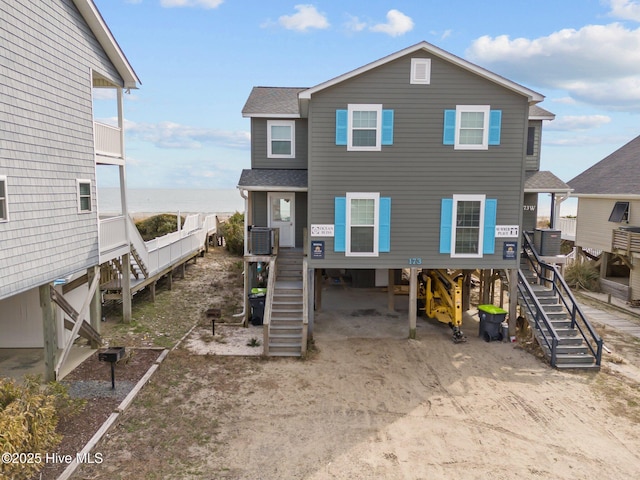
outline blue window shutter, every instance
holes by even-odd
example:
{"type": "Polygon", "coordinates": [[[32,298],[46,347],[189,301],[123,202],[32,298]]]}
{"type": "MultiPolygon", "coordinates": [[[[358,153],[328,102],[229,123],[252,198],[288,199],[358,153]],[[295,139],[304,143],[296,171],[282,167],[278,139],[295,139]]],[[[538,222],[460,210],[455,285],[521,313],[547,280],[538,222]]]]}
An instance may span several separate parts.
{"type": "Polygon", "coordinates": [[[443,143],[445,145],[455,145],[456,114],[456,110],[444,110],[444,120],[443,143]]]}
{"type": "Polygon", "coordinates": [[[379,214],[379,240],[378,251],[382,253],[386,253],[390,252],[390,232],[391,210],[391,198],[387,197],[380,197],[379,214]]]}
{"type": "Polygon", "coordinates": [[[446,199],[442,199],[441,208],[440,240],[440,253],[451,253],[452,224],[453,212],[453,199],[448,198],[446,199]]]}
{"type": "Polygon", "coordinates": [[[335,197],[334,224],[334,252],[345,252],[346,240],[346,197],[335,197]]]}
{"type": "Polygon", "coordinates": [[[382,145],[393,145],[393,138],[394,116],[394,110],[382,110],[382,137],[381,141],[382,145]]]}
{"type": "Polygon", "coordinates": [[[485,202],[484,228],[483,245],[483,254],[495,254],[495,233],[497,210],[497,199],[486,199],[485,202]]]}
{"type": "Polygon", "coordinates": [[[489,132],[488,145],[500,145],[501,127],[501,122],[502,110],[490,110],[489,127],[489,132]]]}
{"type": "Polygon", "coordinates": [[[348,125],[348,110],[336,110],[336,145],[347,145],[348,125]]]}

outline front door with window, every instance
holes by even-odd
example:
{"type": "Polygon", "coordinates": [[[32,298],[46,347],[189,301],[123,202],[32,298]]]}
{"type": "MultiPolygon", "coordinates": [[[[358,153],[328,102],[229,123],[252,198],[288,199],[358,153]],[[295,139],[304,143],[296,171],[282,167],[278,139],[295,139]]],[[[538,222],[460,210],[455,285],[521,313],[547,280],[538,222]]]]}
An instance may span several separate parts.
{"type": "Polygon", "coordinates": [[[295,247],[295,229],[294,214],[295,210],[294,205],[295,194],[290,192],[277,192],[268,194],[269,206],[269,227],[279,229],[279,247],[295,247]]]}

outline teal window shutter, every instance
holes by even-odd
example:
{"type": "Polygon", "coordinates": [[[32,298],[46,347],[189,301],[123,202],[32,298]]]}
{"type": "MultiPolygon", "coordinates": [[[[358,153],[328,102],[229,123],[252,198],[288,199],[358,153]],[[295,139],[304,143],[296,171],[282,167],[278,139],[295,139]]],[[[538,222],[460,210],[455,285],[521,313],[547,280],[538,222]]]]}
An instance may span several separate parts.
{"type": "Polygon", "coordinates": [[[451,253],[452,224],[453,212],[453,199],[448,198],[442,199],[441,206],[440,242],[440,253],[451,253]]]}
{"type": "Polygon", "coordinates": [[[489,132],[488,145],[500,145],[501,127],[501,122],[502,110],[491,110],[489,120],[489,132]]]}
{"type": "Polygon", "coordinates": [[[486,199],[485,202],[484,228],[483,243],[483,254],[495,254],[495,232],[497,212],[497,199],[486,199]]]}
{"type": "Polygon", "coordinates": [[[336,145],[347,146],[348,124],[348,110],[336,110],[336,145]]]}
{"type": "Polygon", "coordinates": [[[393,145],[393,138],[394,116],[394,110],[382,110],[382,137],[381,141],[382,145],[393,145]]]}
{"type": "Polygon", "coordinates": [[[335,197],[334,224],[334,252],[345,252],[346,240],[346,197],[335,197]]]}
{"type": "Polygon", "coordinates": [[[443,141],[443,145],[455,145],[456,114],[456,110],[444,110],[444,122],[443,141]]]}
{"type": "Polygon", "coordinates": [[[381,253],[386,253],[390,252],[390,231],[391,209],[391,198],[387,197],[380,197],[379,214],[379,240],[378,251],[381,253]]]}

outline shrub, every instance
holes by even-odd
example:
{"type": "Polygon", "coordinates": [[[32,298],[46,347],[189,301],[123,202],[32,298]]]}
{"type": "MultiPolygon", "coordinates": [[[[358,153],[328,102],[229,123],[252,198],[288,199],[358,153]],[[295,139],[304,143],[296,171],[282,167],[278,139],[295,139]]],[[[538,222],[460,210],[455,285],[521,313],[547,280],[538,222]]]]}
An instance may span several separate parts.
{"type": "MultiPolygon", "coordinates": [[[[177,231],[177,216],[172,214],[158,214],[140,221],[136,222],[136,226],[145,242],[161,236],[177,231]]],[[[181,216],[181,225],[184,225],[185,218],[181,216]]]]}
{"type": "Polygon", "coordinates": [[[228,251],[236,255],[244,255],[244,214],[236,212],[220,226],[221,234],[224,238],[226,243],[226,247],[228,251]]]}
{"type": "Polygon", "coordinates": [[[565,280],[570,287],[583,290],[596,291],[598,286],[599,274],[598,270],[589,262],[577,262],[566,268],[564,275],[565,280]]]}
{"type": "Polygon", "coordinates": [[[29,458],[14,462],[1,462],[0,467],[1,477],[15,479],[30,478],[44,466],[46,453],[51,452],[61,440],[61,436],[55,432],[60,413],[70,414],[77,412],[84,403],[69,399],[66,387],[53,381],[42,390],[39,377],[27,377],[21,386],[11,379],[0,379],[0,452],[4,454],[33,454],[38,456],[31,457],[32,463],[28,462],[29,458]]]}

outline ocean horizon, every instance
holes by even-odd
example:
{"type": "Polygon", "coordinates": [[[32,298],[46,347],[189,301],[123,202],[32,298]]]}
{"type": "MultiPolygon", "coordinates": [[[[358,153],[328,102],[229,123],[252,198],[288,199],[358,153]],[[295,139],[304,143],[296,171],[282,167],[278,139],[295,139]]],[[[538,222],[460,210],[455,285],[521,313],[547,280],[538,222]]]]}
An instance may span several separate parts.
{"type": "MultiPolygon", "coordinates": [[[[171,189],[167,188],[157,189],[126,189],[128,210],[130,214],[187,213],[224,214],[244,211],[244,200],[237,189],[171,189]]],[[[98,187],[97,192],[98,211],[103,215],[112,215],[120,213],[120,196],[118,188],[106,187],[98,187]]]]}

